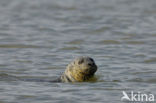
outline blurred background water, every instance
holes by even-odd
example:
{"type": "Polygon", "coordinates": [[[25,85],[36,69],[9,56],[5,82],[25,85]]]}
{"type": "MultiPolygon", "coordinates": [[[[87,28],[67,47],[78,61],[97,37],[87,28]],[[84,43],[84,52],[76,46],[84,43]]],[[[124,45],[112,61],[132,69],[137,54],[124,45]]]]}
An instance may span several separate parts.
{"type": "Polygon", "coordinates": [[[122,91],[130,92],[131,91],[156,94],[156,0],[0,0],[0,103],[77,103],[121,103],[122,91]],[[60,83],[38,82],[36,80],[53,80],[61,75],[65,69],[66,65],[76,57],[81,55],[90,56],[94,58],[99,68],[96,74],[100,79],[94,83],[60,83]],[[18,79],[34,79],[34,81],[22,81],[18,79]]]}

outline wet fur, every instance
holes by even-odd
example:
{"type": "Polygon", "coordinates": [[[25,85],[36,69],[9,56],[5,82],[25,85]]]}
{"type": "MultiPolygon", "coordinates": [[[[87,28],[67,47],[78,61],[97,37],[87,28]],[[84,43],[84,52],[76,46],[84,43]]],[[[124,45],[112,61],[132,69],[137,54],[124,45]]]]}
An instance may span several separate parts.
{"type": "Polygon", "coordinates": [[[65,71],[62,75],[60,79],[61,79],[62,82],[80,82],[89,81],[92,77],[93,79],[94,74],[97,70],[97,67],[93,59],[89,57],[79,57],[77,58],[69,64],[68,65],[65,71]]]}

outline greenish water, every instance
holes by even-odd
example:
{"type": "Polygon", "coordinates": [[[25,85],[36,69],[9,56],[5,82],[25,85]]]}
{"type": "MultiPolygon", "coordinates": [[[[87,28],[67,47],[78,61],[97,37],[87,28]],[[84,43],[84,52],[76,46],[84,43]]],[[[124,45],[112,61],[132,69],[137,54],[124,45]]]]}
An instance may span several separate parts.
{"type": "Polygon", "coordinates": [[[77,103],[122,103],[121,98],[123,96],[122,91],[129,93],[132,91],[144,93],[148,94],[149,93],[156,95],[156,0],[1,0],[0,3],[0,103],[77,103]],[[98,70],[96,74],[99,79],[97,82],[91,83],[86,82],[82,83],[58,83],[42,82],[46,80],[53,80],[60,76],[64,72],[66,65],[76,57],[81,55],[89,56],[95,59],[96,64],[98,65],[98,70]]]}

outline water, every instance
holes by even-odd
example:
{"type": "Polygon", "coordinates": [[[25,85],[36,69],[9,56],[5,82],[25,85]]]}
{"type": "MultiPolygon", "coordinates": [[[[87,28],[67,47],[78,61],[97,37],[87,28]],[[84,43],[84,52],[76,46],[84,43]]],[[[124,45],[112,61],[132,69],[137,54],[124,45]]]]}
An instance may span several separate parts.
{"type": "Polygon", "coordinates": [[[77,103],[121,103],[122,91],[130,92],[130,91],[156,94],[156,17],[156,0],[1,0],[0,3],[0,76],[0,103],[77,103]],[[66,65],[76,57],[82,55],[90,56],[95,59],[95,61],[98,66],[98,70],[96,74],[99,79],[97,82],[93,83],[83,82],[85,83],[54,83],[38,81],[39,80],[52,80],[60,76],[65,69],[66,65]],[[34,81],[23,81],[31,79],[34,81]]]}

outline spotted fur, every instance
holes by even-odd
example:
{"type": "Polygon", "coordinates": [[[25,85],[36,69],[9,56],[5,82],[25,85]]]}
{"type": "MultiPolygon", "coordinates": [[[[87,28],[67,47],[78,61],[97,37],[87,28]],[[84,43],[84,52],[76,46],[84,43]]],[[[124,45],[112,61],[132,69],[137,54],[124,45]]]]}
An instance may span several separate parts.
{"type": "Polygon", "coordinates": [[[97,70],[97,66],[92,58],[83,56],[81,57],[79,57],[77,58],[69,64],[68,65],[66,68],[65,72],[62,74],[61,78],[60,78],[62,82],[81,82],[88,81],[95,76],[94,75],[94,74],[97,70]]]}

